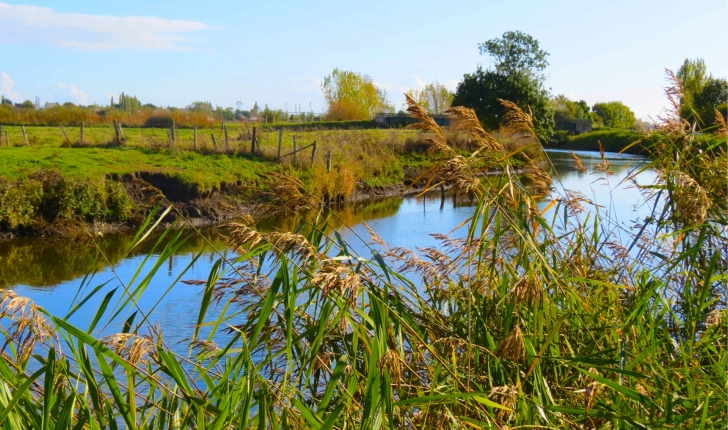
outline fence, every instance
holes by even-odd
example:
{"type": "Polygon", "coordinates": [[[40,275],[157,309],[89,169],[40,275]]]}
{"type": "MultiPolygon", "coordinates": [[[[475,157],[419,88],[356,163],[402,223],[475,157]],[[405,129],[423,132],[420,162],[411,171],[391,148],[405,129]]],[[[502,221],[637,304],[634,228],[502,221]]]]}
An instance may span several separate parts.
{"type": "MultiPolygon", "coordinates": [[[[300,146],[296,135],[292,134],[293,150],[283,154],[284,130],[268,130],[264,133],[277,132],[278,136],[275,153],[271,147],[262,148],[259,137],[260,131],[257,127],[238,129],[238,135],[232,137],[227,125],[223,122],[218,130],[213,128],[208,141],[199,132],[196,126],[191,129],[178,129],[173,121],[168,129],[154,128],[130,128],[125,130],[119,122],[114,120],[111,127],[99,127],[87,128],[84,123],[77,127],[66,127],[62,125],[55,127],[33,127],[35,135],[31,136],[24,126],[16,126],[0,125],[0,146],[26,146],[40,144],[56,144],[60,142],[62,147],[87,146],[136,146],[180,148],[206,154],[215,153],[237,154],[260,157],[281,162],[290,160],[296,167],[313,166],[318,152],[318,145],[316,141],[300,146]],[[309,150],[311,163],[304,163],[309,157],[301,158],[309,150]],[[250,145],[246,146],[249,139],[250,145]]],[[[331,151],[327,152],[327,171],[331,171],[331,151]]]]}

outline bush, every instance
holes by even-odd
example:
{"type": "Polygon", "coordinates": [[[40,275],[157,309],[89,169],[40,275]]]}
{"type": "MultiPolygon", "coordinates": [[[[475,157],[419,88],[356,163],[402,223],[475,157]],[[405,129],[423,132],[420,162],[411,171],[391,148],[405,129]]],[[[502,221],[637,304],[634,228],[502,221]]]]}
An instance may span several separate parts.
{"type": "Polygon", "coordinates": [[[6,228],[15,229],[21,226],[31,226],[41,221],[52,222],[58,219],[77,219],[88,222],[93,221],[123,221],[129,219],[133,213],[134,206],[122,183],[106,180],[100,182],[64,177],[58,171],[41,169],[25,178],[14,181],[0,178],[0,225],[6,228]]]}

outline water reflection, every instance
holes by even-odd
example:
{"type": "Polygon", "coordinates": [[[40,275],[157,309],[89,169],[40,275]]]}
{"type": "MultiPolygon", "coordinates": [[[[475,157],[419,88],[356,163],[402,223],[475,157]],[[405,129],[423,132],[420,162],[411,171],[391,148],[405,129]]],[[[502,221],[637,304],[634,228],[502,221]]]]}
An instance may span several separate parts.
{"type": "MultiPolygon", "coordinates": [[[[0,288],[21,284],[34,287],[53,287],[65,281],[73,280],[108,266],[118,264],[124,257],[129,258],[150,253],[156,245],[160,250],[170,238],[165,238],[157,245],[160,240],[160,233],[151,235],[125,256],[126,252],[133,243],[134,233],[125,232],[105,235],[91,239],[90,237],[66,238],[22,238],[0,242],[0,288]]],[[[226,245],[220,240],[219,228],[204,228],[202,237],[190,231],[189,237],[177,252],[183,255],[203,251],[209,246],[208,241],[219,250],[226,245]]],[[[174,260],[170,259],[169,265],[174,265],[174,260]]]]}

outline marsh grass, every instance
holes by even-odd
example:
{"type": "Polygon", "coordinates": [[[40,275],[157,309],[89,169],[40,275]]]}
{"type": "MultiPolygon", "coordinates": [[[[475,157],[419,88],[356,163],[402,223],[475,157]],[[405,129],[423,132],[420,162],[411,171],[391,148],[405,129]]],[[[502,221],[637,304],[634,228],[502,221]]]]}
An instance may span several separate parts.
{"type": "MultiPolygon", "coordinates": [[[[477,173],[508,157],[523,157],[524,149],[510,152],[474,123],[462,125],[479,151],[464,157],[421,115],[422,126],[430,129],[437,165],[425,175],[432,187],[446,174],[460,191],[478,195],[477,208],[458,239],[439,234],[440,247],[415,250],[387,246],[372,230],[361,255],[328,228],[327,218],[309,218],[305,230],[259,232],[248,219],[237,223],[228,238],[240,255],[231,261],[221,257],[206,280],[188,280],[202,289],[197,326],[190,333],[189,348],[172,348],[133,299],[145,293],[149,277],[118,281],[123,287],[109,291],[89,328],[75,327],[67,321],[99,288],[78,296],[68,316],[54,316],[7,291],[0,300],[7,342],[0,365],[0,424],[5,428],[101,428],[125,425],[129,428],[325,428],[726,428],[726,247],[725,190],[716,178],[725,166],[725,141],[710,151],[692,151],[699,138],[678,115],[664,121],[651,166],[659,172],[657,183],[642,186],[653,213],[624,243],[612,241],[617,225],[597,215],[584,216],[585,201],[568,194],[542,205],[509,167],[495,183],[478,181],[477,173]],[[115,336],[98,340],[94,335],[120,308],[134,312],[115,336]],[[685,216],[686,205],[698,204],[698,216],[685,216]]],[[[276,194],[293,199],[295,211],[316,203],[298,181],[284,180],[276,194]]],[[[523,137],[531,133],[530,116],[508,104],[513,122],[506,129],[523,137]]],[[[181,232],[167,230],[171,239],[158,251],[163,262],[186,240],[181,232]]],[[[536,164],[521,158],[536,180],[546,181],[536,164]]],[[[151,217],[133,242],[143,241],[151,226],[151,217]]],[[[455,113],[468,119],[472,112],[455,113]]]]}

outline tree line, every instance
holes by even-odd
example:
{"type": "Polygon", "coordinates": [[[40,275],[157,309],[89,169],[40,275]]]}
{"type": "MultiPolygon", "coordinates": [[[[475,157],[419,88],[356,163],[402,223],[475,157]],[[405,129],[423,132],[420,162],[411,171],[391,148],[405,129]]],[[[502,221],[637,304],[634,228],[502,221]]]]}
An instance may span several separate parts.
{"type": "MultiPolygon", "coordinates": [[[[421,90],[410,90],[407,94],[415,100],[430,114],[441,114],[451,105],[473,108],[485,129],[494,130],[499,128],[505,109],[499,100],[512,101],[525,111],[532,114],[537,135],[546,142],[552,137],[559,123],[577,120],[589,121],[594,128],[634,129],[639,122],[630,108],[620,101],[597,102],[590,106],[583,100],[575,101],[563,95],[552,96],[546,87],[544,71],[548,65],[548,54],[534,37],[519,31],[508,31],[499,38],[491,39],[477,45],[481,55],[489,55],[495,64],[486,69],[479,65],[473,73],[466,73],[454,93],[435,81],[421,90]]],[[[369,75],[336,69],[323,81],[322,88],[327,107],[326,120],[358,120],[371,119],[378,112],[393,112],[394,108],[387,98],[386,91],[377,87],[369,75]]],[[[728,95],[728,84],[725,79],[714,77],[708,73],[703,59],[685,61],[676,74],[683,86],[680,100],[682,116],[700,129],[715,126],[716,110],[725,114],[728,95]]]]}

